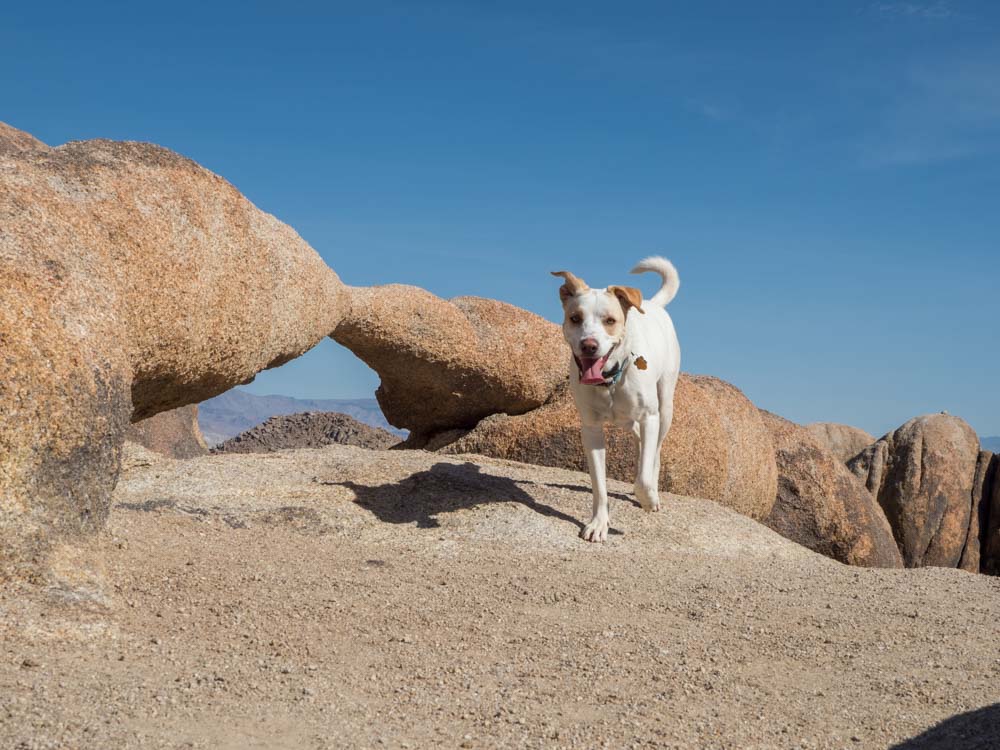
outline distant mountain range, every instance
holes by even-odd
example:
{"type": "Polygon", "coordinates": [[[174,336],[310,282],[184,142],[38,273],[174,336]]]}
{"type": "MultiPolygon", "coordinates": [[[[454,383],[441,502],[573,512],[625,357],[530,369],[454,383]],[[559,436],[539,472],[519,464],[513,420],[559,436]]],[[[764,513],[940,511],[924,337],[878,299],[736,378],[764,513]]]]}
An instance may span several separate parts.
{"type": "Polygon", "coordinates": [[[215,445],[258,425],[273,416],[308,412],[336,412],[346,414],[366,424],[387,430],[402,437],[407,435],[406,431],[396,429],[387,423],[375,399],[340,399],[308,400],[279,395],[259,396],[237,388],[201,403],[198,408],[199,426],[208,445],[215,445]]]}
{"type": "Polygon", "coordinates": [[[982,437],[980,437],[981,448],[984,450],[988,450],[996,453],[1000,451],[1000,436],[982,437]]]}

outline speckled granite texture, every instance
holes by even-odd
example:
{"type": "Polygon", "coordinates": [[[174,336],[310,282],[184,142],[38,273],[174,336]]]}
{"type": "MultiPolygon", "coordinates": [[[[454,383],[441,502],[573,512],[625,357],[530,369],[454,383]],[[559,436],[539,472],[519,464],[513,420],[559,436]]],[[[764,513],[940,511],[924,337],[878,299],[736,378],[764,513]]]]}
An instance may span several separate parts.
{"type": "Polygon", "coordinates": [[[0,562],[0,575],[36,572],[53,539],[97,528],[105,519],[127,424],[169,409],[206,399],[308,350],[337,326],[342,310],[342,286],[336,275],[292,229],[255,207],[225,180],[171,151],[149,144],[95,140],[50,148],[29,135],[0,123],[0,562]]]}

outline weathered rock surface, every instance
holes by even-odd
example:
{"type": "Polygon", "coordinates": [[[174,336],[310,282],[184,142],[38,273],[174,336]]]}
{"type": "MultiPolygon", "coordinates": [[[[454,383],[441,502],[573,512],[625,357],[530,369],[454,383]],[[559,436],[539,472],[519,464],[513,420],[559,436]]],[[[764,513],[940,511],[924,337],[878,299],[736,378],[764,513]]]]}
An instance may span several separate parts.
{"type": "MultiPolygon", "coordinates": [[[[673,424],[662,449],[660,487],[664,491],[714,500],[757,520],[767,517],[776,498],[777,472],[771,438],[757,410],[736,387],[714,378],[682,374],[677,384],[673,424]]],[[[547,405],[520,416],[497,414],[484,419],[471,432],[451,431],[432,437],[426,447],[449,453],[474,453],[547,466],[587,470],[579,435],[579,418],[568,389],[562,389],[547,405]]],[[[634,480],[638,443],[634,433],[610,427],[606,428],[608,476],[625,481],[634,480]]]]}
{"type": "Polygon", "coordinates": [[[340,280],[292,229],[252,205],[232,185],[193,162],[163,148],[147,144],[96,140],[51,148],[24,133],[0,126],[0,350],[0,574],[35,570],[53,537],[97,528],[104,521],[128,422],[208,398],[303,353],[334,328],[341,314],[340,280]]]}
{"type": "Polygon", "coordinates": [[[815,422],[805,426],[806,430],[823,446],[842,462],[846,463],[867,447],[875,442],[876,438],[865,431],[849,425],[825,422],[815,422]]]}
{"type": "Polygon", "coordinates": [[[384,430],[367,425],[345,414],[326,412],[307,412],[297,414],[276,416],[268,419],[264,423],[226,441],[212,449],[212,453],[258,453],[303,448],[318,448],[330,445],[348,445],[373,449],[387,449],[400,442],[400,438],[384,430]]]}
{"type": "Polygon", "coordinates": [[[453,428],[470,428],[483,418],[495,413],[522,414],[543,404],[567,376],[569,355],[559,327],[529,312],[506,303],[475,297],[460,297],[447,301],[419,288],[400,284],[365,288],[349,288],[350,306],[331,337],[351,350],[378,373],[382,381],[375,395],[389,423],[412,431],[415,442],[430,433],[453,428]]]}
{"type": "Polygon", "coordinates": [[[178,459],[185,459],[207,454],[208,448],[198,424],[198,407],[194,404],[167,411],[133,424],[127,429],[126,439],[167,457],[178,459]]]}
{"type": "Polygon", "coordinates": [[[864,481],[885,512],[907,567],[935,566],[958,567],[966,543],[970,523],[973,481],[979,456],[979,440],[971,427],[961,419],[943,413],[916,417],[867,448],[849,463],[851,470],[864,481]]]}
{"type": "Polygon", "coordinates": [[[992,486],[995,481],[997,464],[993,453],[989,451],[980,451],[977,462],[973,481],[969,529],[959,565],[961,569],[974,573],[980,573],[982,566],[982,541],[989,528],[989,509],[992,486]]]}
{"type": "Polygon", "coordinates": [[[862,483],[810,430],[763,410],[762,416],[774,442],[778,473],[778,489],[775,504],[764,522],[772,530],[814,551],[846,564],[867,567],[902,568],[902,559],[884,512],[862,483]]]}

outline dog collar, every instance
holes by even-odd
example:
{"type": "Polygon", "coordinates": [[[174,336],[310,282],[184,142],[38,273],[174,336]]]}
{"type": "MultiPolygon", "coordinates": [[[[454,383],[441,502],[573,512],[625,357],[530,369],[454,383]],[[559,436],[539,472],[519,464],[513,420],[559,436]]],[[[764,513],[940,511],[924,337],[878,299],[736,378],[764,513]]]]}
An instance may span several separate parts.
{"type": "MultiPolygon", "coordinates": [[[[598,384],[594,384],[594,387],[609,387],[616,386],[620,380],[625,370],[633,361],[638,369],[643,370],[647,369],[647,362],[641,355],[637,357],[634,352],[630,352],[630,356],[616,363],[614,369],[610,375],[605,378],[604,382],[598,384]]],[[[574,359],[580,368],[579,361],[574,354],[574,359]]],[[[617,344],[612,348],[612,352],[617,345],[617,344]]]]}
{"type": "Polygon", "coordinates": [[[624,361],[620,361],[615,364],[615,368],[610,376],[606,377],[604,382],[600,385],[603,387],[608,387],[615,386],[620,380],[629,360],[627,357],[624,361]]]}
{"type": "Polygon", "coordinates": [[[617,385],[629,364],[634,361],[638,369],[643,370],[647,369],[647,364],[645,359],[641,355],[637,357],[634,352],[630,352],[630,356],[617,363],[614,372],[600,385],[603,387],[612,387],[617,385]]]}

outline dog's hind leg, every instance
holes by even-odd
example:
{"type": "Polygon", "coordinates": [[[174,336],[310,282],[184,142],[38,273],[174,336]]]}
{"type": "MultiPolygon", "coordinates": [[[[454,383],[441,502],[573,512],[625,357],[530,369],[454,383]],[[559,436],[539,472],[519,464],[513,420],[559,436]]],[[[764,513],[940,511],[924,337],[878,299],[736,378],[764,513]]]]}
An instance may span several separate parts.
{"type": "Polygon", "coordinates": [[[634,491],[636,496],[645,511],[654,512],[660,509],[658,493],[658,457],[660,442],[660,416],[655,414],[644,417],[639,423],[640,429],[640,443],[639,460],[634,491]]]}
{"type": "Polygon", "coordinates": [[[585,526],[581,533],[583,539],[593,542],[602,542],[606,540],[609,524],[609,511],[606,482],[606,451],[603,425],[589,426],[584,425],[581,430],[582,440],[588,464],[591,479],[593,495],[593,512],[591,521],[585,526]]]}
{"type": "Polygon", "coordinates": [[[673,407],[674,385],[667,386],[661,382],[658,388],[659,407],[660,411],[654,469],[654,481],[658,491],[661,473],[661,466],[662,446],[668,433],[672,423],[674,407],[673,407]]]}

